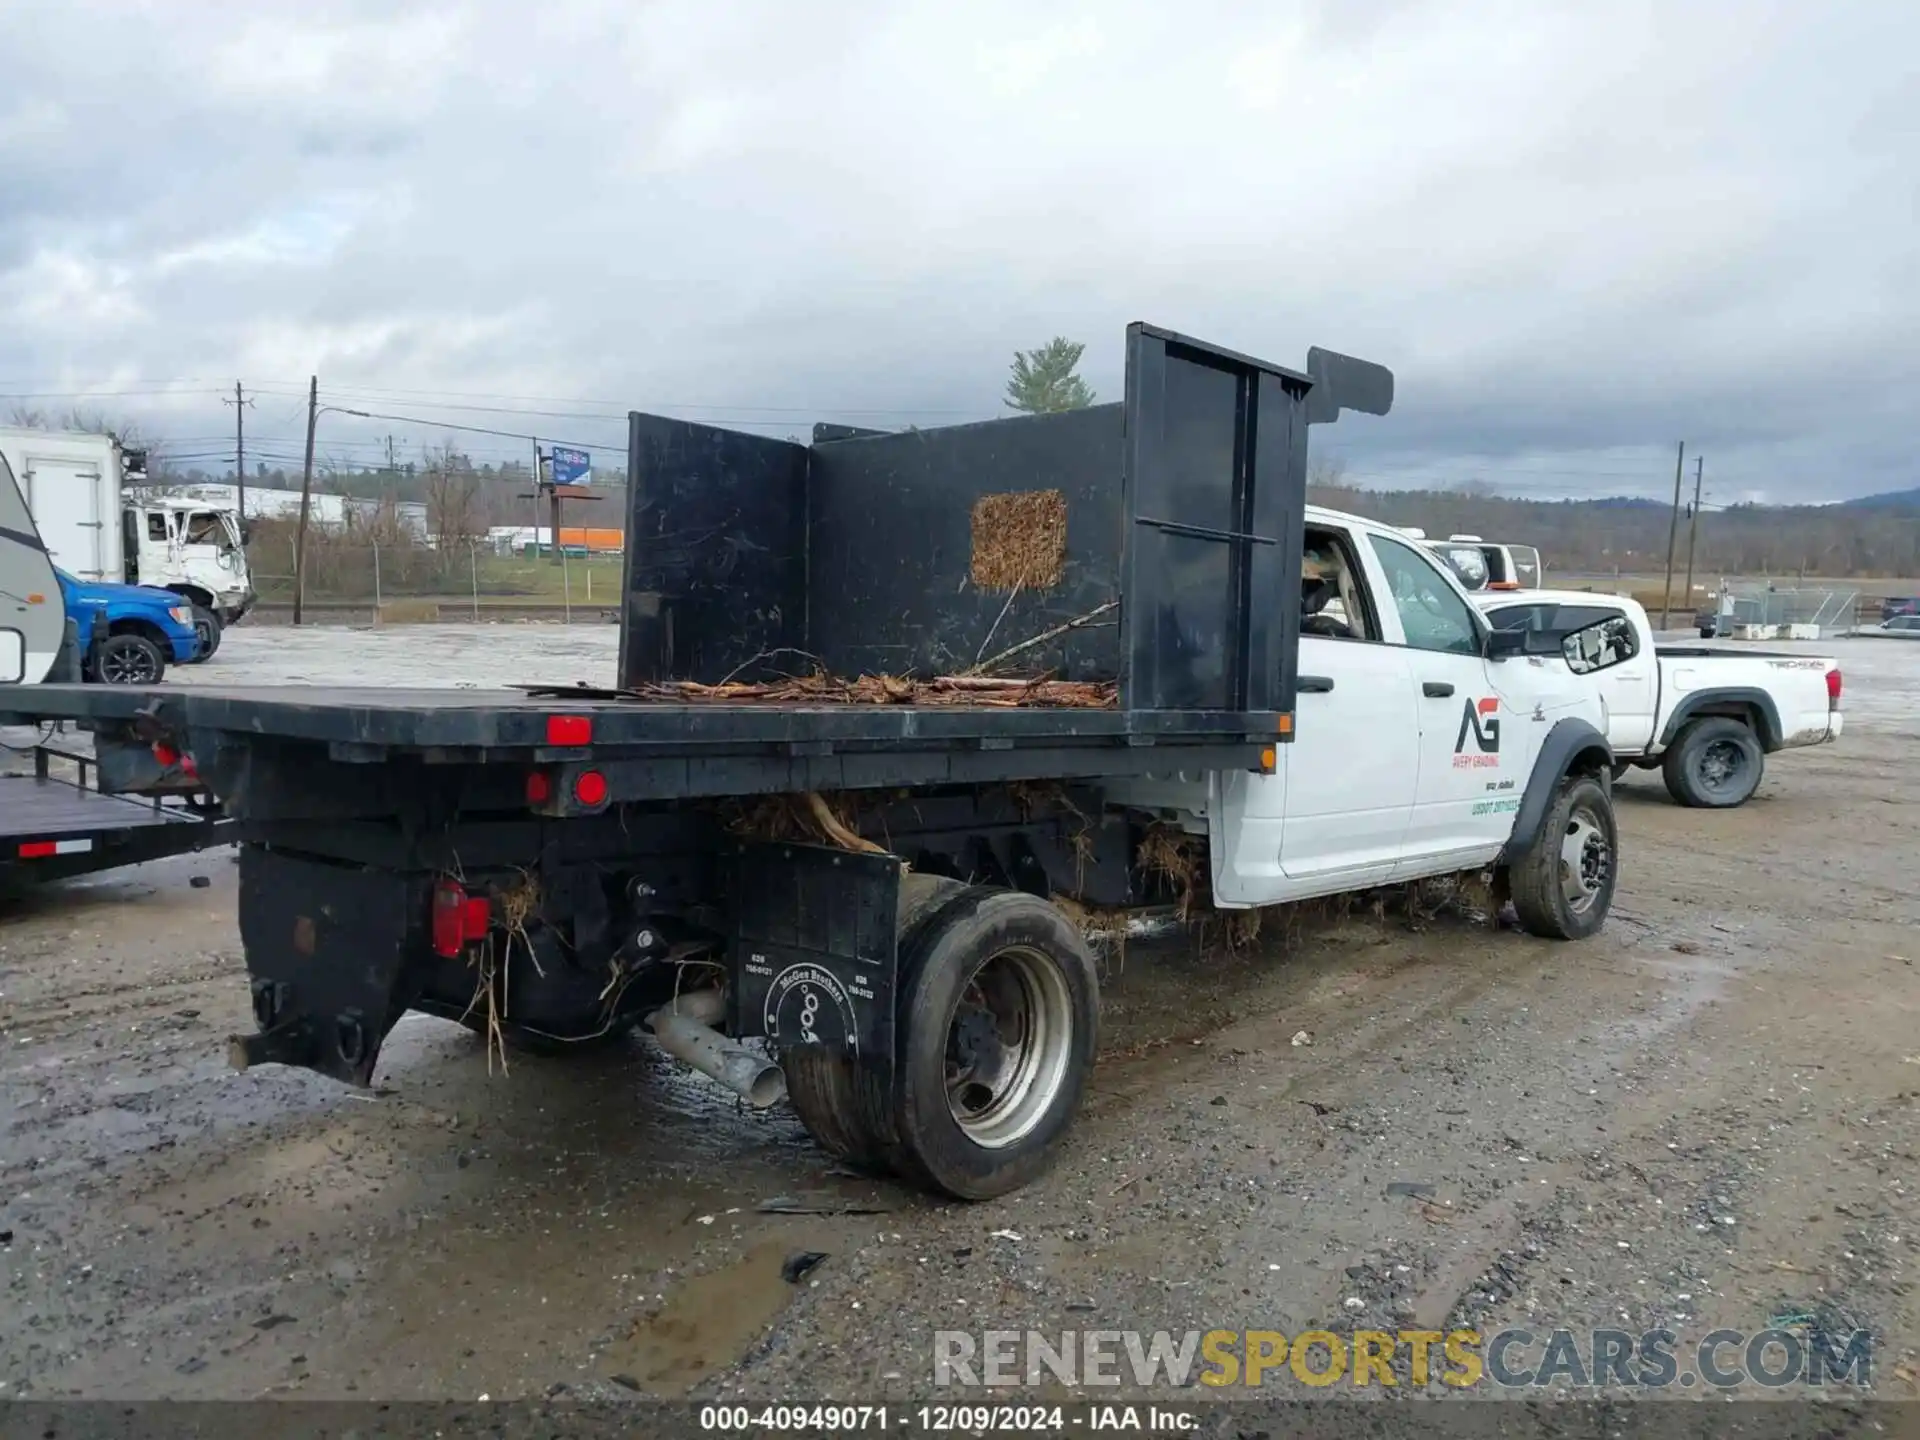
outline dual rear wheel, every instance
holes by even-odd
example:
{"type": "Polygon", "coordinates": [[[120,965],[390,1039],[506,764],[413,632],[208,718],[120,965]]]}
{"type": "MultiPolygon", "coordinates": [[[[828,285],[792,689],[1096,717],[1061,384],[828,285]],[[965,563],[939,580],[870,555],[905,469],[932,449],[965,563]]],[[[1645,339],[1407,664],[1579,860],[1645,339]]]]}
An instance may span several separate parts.
{"type": "Polygon", "coordinates": [[[1099,1000],[1095,963],[1082,935],[1057,908],[1032,894],[978,887],[930,876],[908,875],[902,880],[896,999],[896,1065],[890,1081],[837,1052],[809,1046],[781,1054],[791,1102],[814,1140],[842,1160],[961,1200],[984,1200],[1017,1190],[1048,1170],[1083,1100],[1097,1045],[1099,1000]]]}

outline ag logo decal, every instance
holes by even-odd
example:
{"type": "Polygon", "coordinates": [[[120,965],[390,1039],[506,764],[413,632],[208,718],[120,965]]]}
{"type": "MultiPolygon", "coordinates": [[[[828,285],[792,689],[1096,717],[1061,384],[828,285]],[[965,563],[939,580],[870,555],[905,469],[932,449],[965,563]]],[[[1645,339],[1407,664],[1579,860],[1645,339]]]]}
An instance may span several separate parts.
{"type": "Polygon", "coordinates": [[[1465,703],[1455,746],[1454,764],[1456,768],[1499,766],[1500,721],[1498,717],[1499,701],[1495,696],[1476,699],[1469,698],[1465,703]],[[1470,735],[1478,753],[1466,753],[1470,735]]]}

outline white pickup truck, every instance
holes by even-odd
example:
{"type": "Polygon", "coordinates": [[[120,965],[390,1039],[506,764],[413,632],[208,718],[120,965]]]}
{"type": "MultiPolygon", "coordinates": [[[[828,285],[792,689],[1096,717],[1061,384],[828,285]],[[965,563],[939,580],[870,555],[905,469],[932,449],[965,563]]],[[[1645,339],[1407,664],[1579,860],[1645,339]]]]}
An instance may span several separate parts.
{"type": "Polygon", "coordinates": [[[1619,768],[1661,768],[1669,794],[1681,805],[1716,808],[1738,807],[1753,795],[1763,775],[1766,755],[1779,750],[1833,742],[1843,733],[1842,678],[1836,659],[1798,654],[1656,645],[1646,610],[1631,598],[1575,591],[1537,590],[1476,595],[1476,602],[1498,629],[1522,629],[1537,637],[1536,646],[1556,646],[1570,671],[1590,677],[1606,708],[1606,732],[1619,768]]]}

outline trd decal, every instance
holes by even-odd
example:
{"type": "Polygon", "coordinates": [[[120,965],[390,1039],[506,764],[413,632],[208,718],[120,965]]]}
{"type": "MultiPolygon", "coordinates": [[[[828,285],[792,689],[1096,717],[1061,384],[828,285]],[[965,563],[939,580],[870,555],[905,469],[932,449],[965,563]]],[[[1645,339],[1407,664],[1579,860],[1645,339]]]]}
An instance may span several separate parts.
{"type": "Polygon", "coordinates": [[[1469,698],[1465,703],[1460,728],[1456,739],[1454,764],[1456,768],[1499,766],[1500,721],[1498,717],[1499,701],[1495,696],[1476,699],[1469,698]],[[1478,753],[1466,753],[1469,734],[1473,740],[1478,753]]]}

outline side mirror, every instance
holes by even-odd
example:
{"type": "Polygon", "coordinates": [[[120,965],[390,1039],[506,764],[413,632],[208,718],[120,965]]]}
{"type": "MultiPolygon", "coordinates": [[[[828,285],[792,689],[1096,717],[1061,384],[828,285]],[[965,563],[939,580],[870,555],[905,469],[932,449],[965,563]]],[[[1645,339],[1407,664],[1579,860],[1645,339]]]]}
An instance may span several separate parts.
{"type": "Polygon", "coordinates": [[[1561,651],[1570,669],[1577,674],[1588,674],[1610,667],[1631,657],[1634,647],[1631,627],[1621,618],[1608,618],[1566,634],[1561,642],[1561,651]]]}
{"type": "Polygon", "coordinates": [[[1485,655],[1487,659],[1499,661],[1529,653],[1531,632],[1523,628],[1494,628],[1489,631],[1486,642],[1485,655]]]}

